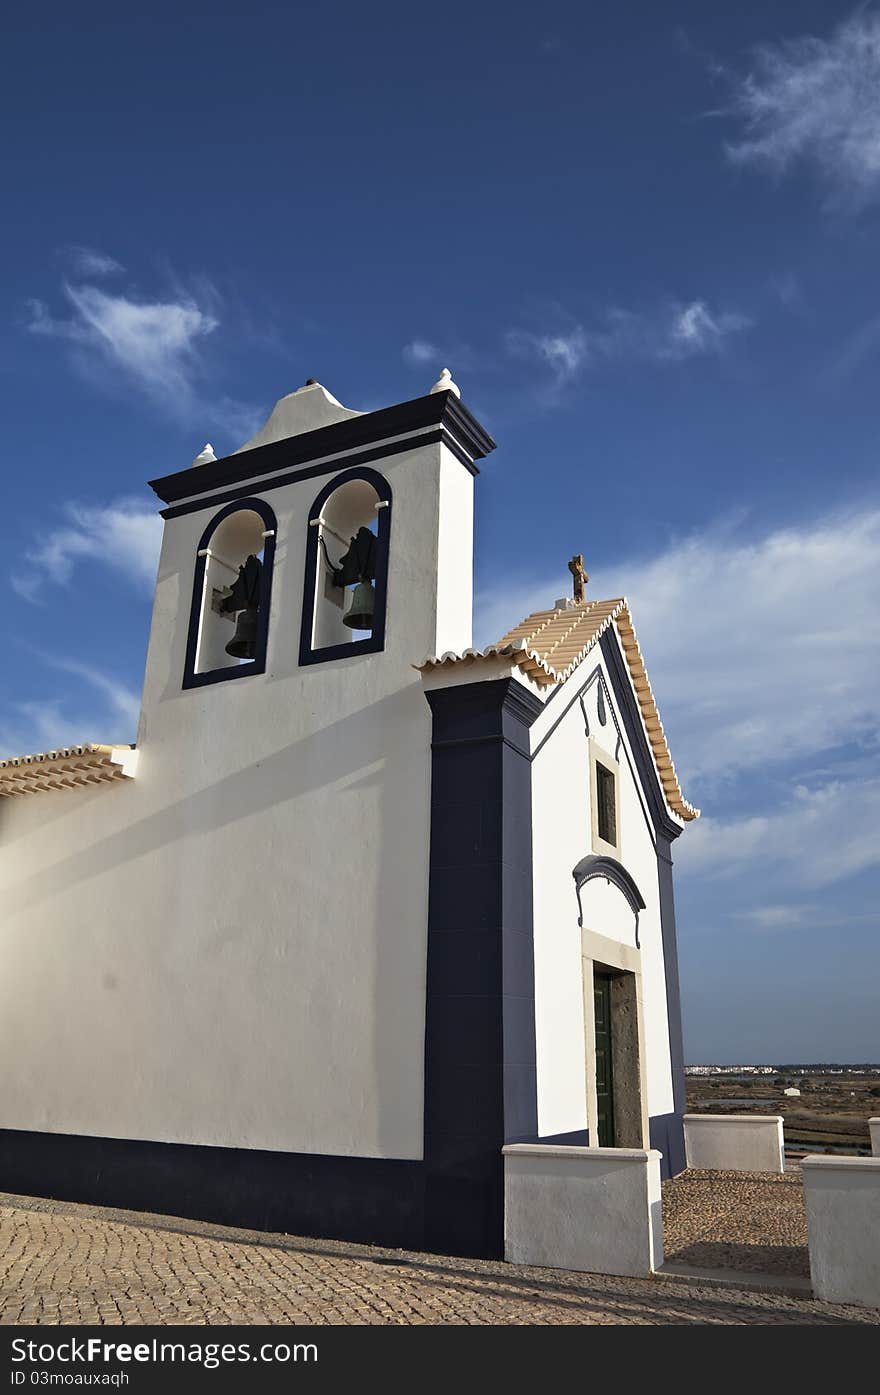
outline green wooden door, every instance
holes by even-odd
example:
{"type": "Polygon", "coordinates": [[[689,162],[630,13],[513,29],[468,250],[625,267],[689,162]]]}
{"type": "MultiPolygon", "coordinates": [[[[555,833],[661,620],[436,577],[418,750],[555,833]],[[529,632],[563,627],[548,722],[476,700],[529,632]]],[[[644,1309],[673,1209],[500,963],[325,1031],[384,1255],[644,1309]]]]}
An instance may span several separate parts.
{"type": "Polygon", "coordinates": [[[613,1088],[611,1022],[611,976],[597,973],[594,977],[597,1103],[598,1109],[598,1145],[604,1147],[614,1147],[613,1088]]]}

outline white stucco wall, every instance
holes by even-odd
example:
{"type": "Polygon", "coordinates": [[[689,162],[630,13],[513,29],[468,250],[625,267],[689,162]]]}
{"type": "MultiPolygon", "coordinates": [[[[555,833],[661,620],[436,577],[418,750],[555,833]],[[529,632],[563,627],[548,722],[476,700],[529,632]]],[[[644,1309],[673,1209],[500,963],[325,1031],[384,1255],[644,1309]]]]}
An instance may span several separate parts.
{"type": "Polygon", "coordinates": [[[297,664],[309,508],[330,474],[263,493],[278,521],[266,674],[183,691],[181,687],[196,547],[216,507],[169,521],[160,560],[139,733],[140,761],[136,780],[78,792],[0,800],[0,895],[4,968],[0,980],[0,1127],[333,1154],[417,1158],[422,1152],[424,997],[429,823],[430,713],[413,663],[440,648],[470,643],[472,478],[442,445],[431,445],[372,462],[393,488],[385,652],[306,667],[297,664]]]}
{"type": "MultiPolygon", "coordinates": [[[[623,733],[619,749],[614,704],[598,647],[566,682],[534,724],[531,734],[534,843],[534,920],[539,1134],[549,1136],[587,1128],[587,1075],[583,996],[582,941],[572,869],[591,851],[590,743],[585,732],[585,711],[593,743],[618,760],[618,808],[621,861],[635,881],[647,903],[639,918],[640,962],[642,976],[645,1083],[649,1116],[670,1113],[673,1105],[657,863],[651,828],[641,804],[635,766],[623,733]],[[605,725],[598,718],[598,680],[592,681],[582,700],[575,697],[597,665],[605,681],[605,725]]],[[[634,949],[636,920],[621,891],[603,880],[593,880],[582,891],[584,928],[634,949]]]]}

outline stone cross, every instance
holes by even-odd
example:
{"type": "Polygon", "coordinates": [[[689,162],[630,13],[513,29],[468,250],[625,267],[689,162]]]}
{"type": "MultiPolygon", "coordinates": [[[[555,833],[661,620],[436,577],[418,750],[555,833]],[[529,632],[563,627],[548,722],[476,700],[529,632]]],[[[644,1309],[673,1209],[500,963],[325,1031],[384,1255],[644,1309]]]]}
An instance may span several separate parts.
{"type": "Polygon", "coordinates": [[[573,577],[573,597],[575,602],[579,604],[585,604],[584,589],[589,577],[585,570],[583,555],[579,554],[572,557],[568,564],[569,569],[573,577]]]}

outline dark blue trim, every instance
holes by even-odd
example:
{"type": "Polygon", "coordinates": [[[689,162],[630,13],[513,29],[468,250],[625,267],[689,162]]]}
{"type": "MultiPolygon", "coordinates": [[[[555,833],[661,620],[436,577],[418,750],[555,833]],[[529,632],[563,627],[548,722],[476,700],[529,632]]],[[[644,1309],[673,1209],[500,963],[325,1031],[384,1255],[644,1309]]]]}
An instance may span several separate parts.
{"type": "Polygon", "coordinates": [[[649,1117],[649,1146],[661,1152],[662,1156],[660,1166],[661,1176],[666,1179],[675,1176],[686,1168],[683,1127],[683,1118],[681,1114],[675,1112],[661,1116],[649,1117]]]}
{"type": "MultiPolygon", "coordinates": [[[[615,759],[619,760],[621,746],[633,779],[641,810],[652,842],[656,849],[656,833],[654,823],[647,806],[641,782],[628,747],[624,745],[615,706],[610,697],[601,665],[596,665],[579,687],[569,695],[566,703],[534,749],[530,758],[534,761],[561,722],[567,715],[574,703],[580,701],[585,724],[585,735],[590,737],[589,724],[584,707],[583,696],[596,680],[605,691],[606,705],[610,710],[617,737],[615,759]]],[[[566,687],[565,683],[554,689],[551,698],[566,687]]],[[[549,697],[544,705],[545,709],[549,703],[549,697]]]]}
{"type": "Polygon", "coordinates": [[[213,517],[205,529],[197,546],[182,688],[189,689],[265,673],[270,617],[272,580],[277,534],[277,521],[271,506],[261,499],[246,497],[229,504],[213,517]],[[267,530],[273,530],[273,535],[264,539],[263,550],[263,565],[261,570],[256,651],[254,659],[244,664],[197,673],[195,669],[205,574],[207,558],[197,554],[209,546],[210,540],[219,525],[231,514],[245,510],[258,514],[263,520],[267,530]]]}
{"type": "Polygon", "coordinates": [[[334,474],[346,468],[354,468],[423,446],[443,442],[448,446],[449,442],[442,431],[438,429],[403,441],[390,443],[374,449],[357,454],[340,456],[311,467],[295,470],[253,482],[249,481],[232,489],[208,496],[203,495],[184,503],[158,511],[162,518],[168,520],[238,499],[250,491],[268,492],[302,480],[334,474]]]}
{"type": "Polygon", "coordinates": [[[423,1165],[417,1161],[355,1158],[33,1132],[2,1130],[0,1134],[0,1189],[16,1193],[171,1215],[256,1229],[421,1249],[423,1238],[423,1165]]]}
{"type": "Polygon", "coordinates": [[[649,748],[627,668],[617,640],[614,626],[610,626],[600,637],[599,643],[616,701],[640,778],[637,782],[644,791],[656,835],[670,840],[680,835],[683,828],[670,817],[654,759],[649,748]]]}
{"type": "MultiPolygon", "coordinates": [[[[430,865],[426,1011],[424,1160],[365,1159],[6,1131],[0,1132],[0,1190],[175,1214],[228,1224],[455,1254],[493,1257],[503,1252],[503,1143],[538,1140],[532,906],[531,788],[528,729],[544,705],[517,681],[507,679],[429,691],[433,722],[430,865]]],[[[659,860],[661,914],[675,1111],[650,1119],[650,1144],[663,1152],[662,1174],[673,1175],[684,1167],[683,1131],[684,1088],[671,864],[667,839],[659,860]]],[[[539,1141],[587,1145],[585,1129],[539,1141]]]]}
{"type": "Polygon", "coordinates": [[[670,1123],[668,1152],[673,1176],[686,1166],[683,1130],[683,1117],[686,1111],[686,1090],[679,969],[674,899],[671,848],[668,840],[662,840],[658,849],[659,900],[664,963],[670,1060],[672,1077],[674,1114],[667,1117],[676,1124],[670,1123]]]}
{"type": "Polygon", "coordinates": [[[542,1135],[536,1140],[539,1144],[567,1146],[589,1146],[589,1133],[587,1128],[549,1135],[542,1135]]]}
{"type": "Polygon", "coordinates": [[[392,496],[389,484],[380,473],[365,467],[355,467],[338,473],[321,490],[310,508],[303,591],[299,660],[300,665],[305,666],[382,651],[384,647],[387,603],[387,583],[390,543],[392,496]],[[336,490],[352,480],[363,480],[373,487],[379,499],[388,505],[378,512],[375,590],[375,609],[373,629],[366,639],[317,648],[312,647],[316,582],[318,571],[318,527],[311,527],[311,520],[319,517],[324,505],[336,490]]]}
{"type": "Polygon", "coordinates": [[[531,784],[527,728],[543,706],[516,681],[507,679],[428,692],[433,718],[432,786],[425,1051],[424,1160],[416,1161],[337,1157],[20,1132],[0,1132],[0,1189],[186,1216],[230,1224],[470,1256],[500,1257],[503,1253],[503,1144],[537,1139],[537,1118],[531,870],[531,784]]]}
{"type": "Polygon", "coordinates": [[[635,917],[635,944],[639,948],[639,914],[646,904],[632,876],[620,862],[610,856],[590,854],[581,859],[573,870],[573,876],[577,894],[579,914],[578,925],[583,928],[583,916],[581,898],[582,887],[589,881],[595,878],[602,878],[616,886],[623,894],[635,917]]]}
{"type": "Polygon", "coordinates": [[[537,1138],[537,1115],[532,906],[531,781],[527,729],[543,705],[515,680],[504,679],[428,691],[433,723],[425,1074],[426,1239],[429,1247],[461,1254],[499,1256],[503,1253],[503,1144],[537,1138]]]}
{"type": "MultiPolygon", "coordinates": [[[[474,461],[485,456],[495,448],[494,441],[453,392],[445,391],[419,398],[234,454],[150,481],[150,486],[163,502],[170,504],[279,471],[301,466],[330,455],[340,456],[366,446],[374,445],[387,438],[432,428],[441,428],[449,446],[473,474],[479,473],[474,461]]],[[[421,442],[410,439],[403,448],[412,449],[421,442]]],[[[328,468],[338,469],[346,461],[339,459],[328,468]]],[[[390,454],[390,447],[384,447],[379,454],[390,454]]]]}
{"type": "Polygon", "coordinates": [[[572,873],[578,892],[587,881],[600,877],[616,885],[622,892],[635,915],[645,908],[646,903],[632,876],[620,862],[610,856],[590,854],[584,857],[575,867],[572,873]]]}

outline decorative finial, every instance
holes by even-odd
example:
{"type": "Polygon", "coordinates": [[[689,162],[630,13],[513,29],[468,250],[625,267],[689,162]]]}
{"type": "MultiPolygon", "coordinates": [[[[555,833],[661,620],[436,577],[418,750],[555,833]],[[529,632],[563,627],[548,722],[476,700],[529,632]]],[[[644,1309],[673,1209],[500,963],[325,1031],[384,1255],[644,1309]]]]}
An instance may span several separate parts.
{"type": "Polygon", "coordinates": [[[569,561],[568,566],[573,578],[573,599],[576,604],[585,604],[584,589],[589,577],[585,570],[583,555],[578,553],[569,561]]]}
{"type": "Polygon", "coordinates": [[[216,461],[216,457],[212,443],[206,443],[201,452],[193,459],[193,466],[209,463],[216,461]]]}
{"type": "Polygon", "coordinates": [[[443,368],[440,377],[430,390],[430,394],[448,391],[454,393],[456,397],[461,398],[461,393],[459,388],[452,378],[449,368],[443,368]]]}

